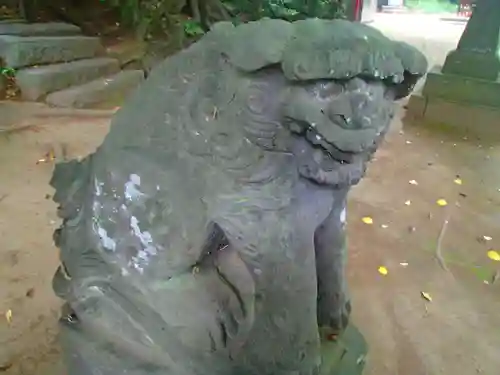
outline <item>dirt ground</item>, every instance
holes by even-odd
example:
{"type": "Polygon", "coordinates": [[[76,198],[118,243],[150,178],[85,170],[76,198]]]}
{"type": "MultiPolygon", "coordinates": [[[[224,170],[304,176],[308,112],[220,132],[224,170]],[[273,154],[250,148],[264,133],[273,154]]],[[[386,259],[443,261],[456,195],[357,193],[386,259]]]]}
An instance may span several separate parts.
{"type": "MultiPolygon", "coordinates": [[[[51,279],[58,262],[58,251],[52,244],[52,233],[59,223],[51,197],[52,190],[48,184],[53,168],[53,163],[38,162],[53,147],[57,148],[62,143],[68,143],[68,157],[76,157],[88,153],[100,142],[107,131],[109,121],[105,119],[95,120],[72,120],[68,118],[47,118],[25,117],[18,125],[33,125],[37,127],[7,136],[0,134],[0,288],[0,373],[11,375],[55,375],[53,364],[58,362],[59,351],[56,342],[56,321],[58,314],[59,302],[51,292],[51,279]],[[12,315],[10,325],[6,315],[10,310],[12,315]]],[[[1,119],[6,119],[5,114],[0,114],[1,119]]]]}
{"type": "MultiPolygon", "coordinates": [[[[435,375],[474,374],[497,375],[500,367],[500,280],[495,282],[500,263],[487,258],[487,250],[500,250],[500,147],[472,137],[465,139],[455,134],[440,134],[403,121],[404,112],[401,108],[386,142],[379,151],[364,181],[352,191],[348,216],[350,247],[349,279],[353,301],[353,319],[368,339],[370,350],[366,375],[435,375]],[[364,224],[362,217],[372,217],[373,224],[364,224]],[[448,205],[438,206],[438,199],[445,199],[448,205]],[[378,271],[380,266],[387,268],[387,276],[378,271]]],[[[8,136],[0,134],[0,373],[8,375],[64,375],[56,335],[56,322],[60,302],[52,295],[51,278],[58,264],[58,252],[52,243],[52,232],[59,224],[51,198],[52,190],[48,185],[54,162],[39,162],[50,148],[66,144],[69,158],[85,155],[99,144],[107,131],[109,119],[96,117],[38,117],[23,109],[23,119],[11,118],[12,122],[37,126],[8,136]]],[[[9,118],[0,105],[0,119],[9,118]]]]}

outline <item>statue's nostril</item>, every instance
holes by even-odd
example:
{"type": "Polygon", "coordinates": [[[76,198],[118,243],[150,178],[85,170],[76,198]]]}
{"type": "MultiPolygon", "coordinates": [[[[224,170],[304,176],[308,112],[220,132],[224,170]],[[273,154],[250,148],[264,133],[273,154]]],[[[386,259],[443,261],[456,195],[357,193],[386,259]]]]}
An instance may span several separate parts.
{"type": "Polygon", "coordinates": [[[338,112],[335,108],[330,107],[328,110],[327,115],[330,121],[331,121],[337,125],[342,127],[345,128],[349,128],[350,123],[352,122],[350,118],[343,114],[338,112]]]}

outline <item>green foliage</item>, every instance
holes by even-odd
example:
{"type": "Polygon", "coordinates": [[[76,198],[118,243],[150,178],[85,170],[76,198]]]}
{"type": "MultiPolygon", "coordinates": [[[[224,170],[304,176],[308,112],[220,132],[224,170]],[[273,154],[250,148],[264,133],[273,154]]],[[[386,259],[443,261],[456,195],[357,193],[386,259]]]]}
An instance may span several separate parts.
{"type": "Polygon", "coordinates": [[[10,67],[1,67],[0,65],[0,76],[3,76],[7,78],[13,78],[15,75],[15,69],[10,67]]]}
{"type": "Polygon", "coordinates": [[[453,13],[457,11],[457,4],[453,4],[448,0],[407,0],[406,4],[405,4],[408,8],[417,10],[422,11],[426,13],[453,13]]]}
{"type": "Polygon", "coordinates": [[[135,29],[138,37],[143,38],[153,34],[162,33],[166,30],[172,30],[180,27],[179,16],[182,9],[187,0],[100,0],[107,3],[111,6],[116,8],[119,12],[121,23],[125,26],[135,29]]]}
{"type": "Polygon", "coordinates": [[[202,36],[205,32],[201,26],[200,23],[192,20],[187,20],[183,22],[184,33],[188,36],[191,37],[202,36]]]}
{"type": "Polygon", "coordinates": [[[227,0],[223,2],[228,5],[230,9],[234,10],[238,13],[248,15],[247,20],[256,20],[263,17],[276,18],[292,21],[308,18],[317,18],[330,19],[343,18],[345,10],[342,0],[263,0],[259,1],[249,0],[227,0]]]}
{"type": "Polygon", "coordinates": [[[264,17],[284,19],[290,21],[312,17],[332,19],[337,18],[343,18],[344,14],[343,0],[200,0],[196,1],[182,0],[101,0],[119,11],[122,24],[135,29],[140,38],[146,38],[150,35],[161,33],[166,35],[177,34],[180,30],[186,37],[197,37],[201,35],[216,21],[229,19],[236,23],[251,21],[264,17]],[[181,13],[187,9],[193,18],[189,19],[186,15],[181,13]],[[196,5],[196,9],[191,8],[196,5]]]}

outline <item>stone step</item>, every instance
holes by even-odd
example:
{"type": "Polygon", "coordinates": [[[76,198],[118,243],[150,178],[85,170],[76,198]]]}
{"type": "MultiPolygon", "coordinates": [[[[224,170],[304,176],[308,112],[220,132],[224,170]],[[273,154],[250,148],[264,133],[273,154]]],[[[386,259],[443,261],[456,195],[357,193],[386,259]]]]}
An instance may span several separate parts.
{"type": "Polygon", "coordinates": [[[2,19],[0,20],[0,24],[4,24],[19,23],[26,23],[26,20],[22,19],[10,18],[12,19],[2,19]]]}
{"type": "Polygon", "coordinates": [[[81,33],[81,29],[77,26],[71,24],[54,22],[44,23],[15,23],[7,22],[0,24],[0,35],[32,36],[50,36],[73,35],[77,35],[81,33]]]}
{"type": "Polygon", "coordinates": [[[0,57],[8,67],[17,68],[54,63],[65,62],[94,57],[101,53],[104,53],[104,49],[101,44],[99,38],[80,36],[58,36],[24,37],[5,35],[0,35],[0,57]]]}
{"type": "Polygon", "coordinates": [[[102,58],[97,58],[81,60],[65,63],[22,69],[16,72],[16,83],[21,91],[21,95],[24,100],[30,100],[34,101],[38,100],[49,93],[64,89],[69,87],[83,84],[101,77],[117,73],[120,68],[118,60],[104,57],[102,58]]]}
{"type": "Polygon", "coordinates": [[[136,70],[124,70],[112,76],[104,77],[87,83],[80,86],[71,87],[67,89],[49,94],[46,98],[46,103],[52,106],[58,107],[87,108],[96,106],[100,107],[102,103],[107,103],[111,104],[120,102],[134,89],[135,89],[144,78],[144,71],[136,70]]]}

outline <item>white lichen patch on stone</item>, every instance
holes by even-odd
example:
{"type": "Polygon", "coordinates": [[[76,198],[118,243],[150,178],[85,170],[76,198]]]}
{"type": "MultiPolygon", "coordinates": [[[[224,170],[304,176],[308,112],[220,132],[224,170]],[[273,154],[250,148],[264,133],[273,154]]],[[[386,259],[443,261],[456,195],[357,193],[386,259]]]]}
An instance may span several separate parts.
{"type": "Polygon", "coordinates": [[[99,226],[97,226],[96,230],[101,240],[101,243],[104,248],[111,251],[115,251],[116,249],[116,241],[110,237],[105,229],[99,226]]]}
{"type": "Polygon", "coordinates": [[[143,194],[139,189],[141,182],[140,176],[136,174],[131,174],[129,177],[129,181],[126,182],[124,187],[125,191],[125,197],[129,200],[134,200],[139,198],[144,195],[143,194]]]}

